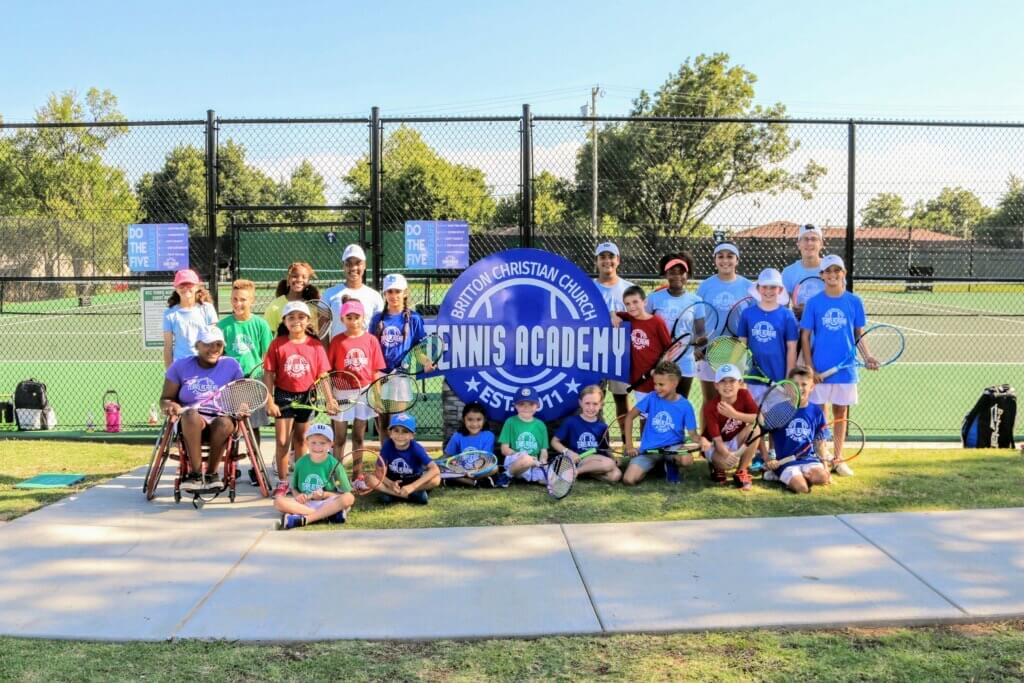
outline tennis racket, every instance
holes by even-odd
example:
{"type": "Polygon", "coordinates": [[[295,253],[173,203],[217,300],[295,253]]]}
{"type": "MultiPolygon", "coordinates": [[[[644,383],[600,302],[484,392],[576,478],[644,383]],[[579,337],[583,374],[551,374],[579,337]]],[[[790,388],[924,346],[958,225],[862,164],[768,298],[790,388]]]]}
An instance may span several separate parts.
{"type": "Polygon", "coordinates": [[[323,341],[329,340],[332,323],[332,312],[330,306],[327,302],[317,299],[306,301],[311,313],[310,324],[317,336],[323,341]]]}
{"type": "MultiPolygon", "coordinates": [[[[840,440],[842,452],[835,455],[836,461],[848,462],[854,460],[863,452],[866,442],[864,430],[860,425],[849,419],[833,421],[822,433],[822,441],[831,438],[835,449],[837,434],[842,434],[843,438],[840,440]]],[[[814,443],[813,438],[796,453],[779,459],[776,461],[780,467],[804,457],[811,449],[814,443]]],[[[830,464],[825,453],[816,453],[817,457],[827,466],[830,464]]]]}
{"type": "Polygon", "coordinates": [[[732,337],[719,337],[712,341],[708,346],[705,352],[705,359],[715,371],[723,365],[730,364],[736,366],[740,371],[744,379],[752,380],[765,384],[772,384],[772,380],[768,378],[764,372],[757,364],[748,346],[739,339],[732,337]]]}
{"type": "Polygon", "coordinates": [[[244,376],[248,379],[250,379],[262,381],[264,376],[264,370],[262,364],[259,364],[252,369],[244,376]]]}
{"type": "Polygon", "coordinates": [[[827,378],[846,368],[859,367],[869,367],[866,356],[871,355],[878,363],[873,367],[880,368],[892,364],[901,356],[905,348],[905,339],[903,333],[896,327],[888,324],[880,323],[870,327],[861,334],[847,358],[839,364],[818,374],[822,380],[827,378]]]}
{"type": "Polygon", "coordinates": [[[825,282],[818,276],[810,276],[801,280],[794,288],[791,300],[791,306],[798,318],[809,300],[814,296],[825,290],[825,282]]]}
{"type": "Polygon", "coordinates": [[[784,427],[793,419],[800,407],[801,397],[799,387],[793,382],[789,380],[783,380],[771,386],[762,398],[759,406],[754,428],[745,440],[745,445],[749,445],[763,434],[784,427]]]}
{"type": "Polygon", "coordinates": [[[333,371],[318,378],[306,394],[306,402],[294,400],[290,403],[292,409],[312,410],[319,413],[337,412],[334,407],[341,408],[357,404],[364,401],[364,395],[358,376],[348,371],[333,371]]]}
{"type": "Polygon", "coordinates": [[[571,492],[576,480],[576,465],[573,459],[565,454],[558,454],[546,462],[539,464],[544,473],[547,491],[550,496],[557,500],[563,499],[571,492]]]}
{"type": "Polygon", "coordinates": [[[641,376],[627,387],[627,392],[633,391],[650,379],[656,367],[662,362],[668,361],[676,363],[683,358],[692,346],[702,346],[707,343],[708,334],[717,327],[717,312],[713,307],[702,301],[697,301],[684,308],[674,323],[671,333],[672,340],[653,365],[641,376]]]}
{"type": "Polygon", "coordinates": [[[263,382],[251,379],[240,379],[228,383],[200,401],[184,407],[182,411],[194,410],[207,413],[213,412],[219,415],[237,416],[250,414],[266,405],[270,396],[266,386],[263,382]]]}
{"type": "Polygon", "coordinates": [[[427,371],[427,366],[433,369],[441,358],[445,347],[442,338],[436,334],[429,334],[405,353],[398,366],[398,370],[407,374],[414,375],[427,371]]]}
{"type": "Polygon", "coordinates": [[[375,450],[368,448],[354,450],[351,454],[351,459],[347,471],[353,490],[353,494],[357,496],[365,496],[381,488],[387,477],[387,464],[383,457],[375,450]]]}
{"type": "Polygon", "coordinates": [[[477,449],[468,449],[456,455],[439,458],[435,461],[441,471],[441,479],[451,479],[467,477],[475,479],[489,476],[498,469],[498,458],[492,453],[477,449]]]}
{"type": "Polygon", "coordinates": [[[326,412],[333,408],[332,401],[340,408],[363,403],[367,405],[380,415],[388,415],[408,411],[417,401],[420,395],[416,381],[412,376],[401,373],[395,373],[380,377],[363,389],[359,388],[359,379],[347,371],[334,371],[318,379],[314,386],[307,395],[308,402],[294,401],[290,404],[294,408],[326,412]]]}
{"type": "Polygon", "coordinates": [[[740,325],[743,312],[751,306],[757,304],[756,300],[751,296],[747,296],[737,301],[730,309],[727,316],[725,328],[723,334],[727,332],[730,337],[739,337],[740,325]]]}

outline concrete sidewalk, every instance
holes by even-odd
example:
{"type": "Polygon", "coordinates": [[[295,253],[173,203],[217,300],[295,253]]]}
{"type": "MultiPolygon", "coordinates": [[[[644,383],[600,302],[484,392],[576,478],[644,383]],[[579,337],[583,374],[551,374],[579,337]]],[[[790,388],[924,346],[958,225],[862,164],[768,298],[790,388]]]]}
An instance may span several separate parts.
{"type": "Polygon", "coordinates": [[[172,501],[167,476],[156,500],[147,504],[140,491],[144,470],[137,470],[0,527],[0,635],[105,640],[160,640],[183,638],[273,641],[349,638],[410,639],[588,634],[772,627],[906,624],[1024,616],[1024,509],[645,523],[397,530],[271,531],[277,515],[247,484],[240,485],[236,504],[223,496],[200,511],[172,501]]]}

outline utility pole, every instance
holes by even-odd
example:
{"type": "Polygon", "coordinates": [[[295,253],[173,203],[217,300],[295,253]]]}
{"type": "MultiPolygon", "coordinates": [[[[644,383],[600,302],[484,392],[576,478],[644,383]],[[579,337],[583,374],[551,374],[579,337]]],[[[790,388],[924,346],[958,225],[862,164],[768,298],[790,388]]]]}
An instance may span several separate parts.
{"type": "MultiPolygon", "coordinates": [[[[598,146],[597,123],[596,118],[592,121],[591,133],[592,141],[592,236],[596,240],[598,236],[598,146]]],[[[591,93],[591,104],[590,111],[591,117],[597,117],[597,112],[596,105],[597,99],[602,93],[600,86],[593,86],[591,93]]]]}

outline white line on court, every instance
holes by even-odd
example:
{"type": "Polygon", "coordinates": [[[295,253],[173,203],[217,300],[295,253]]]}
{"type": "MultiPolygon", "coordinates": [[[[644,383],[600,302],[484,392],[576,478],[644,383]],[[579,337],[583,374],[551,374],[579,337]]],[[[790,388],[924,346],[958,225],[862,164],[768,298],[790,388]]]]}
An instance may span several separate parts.
{"type": "MultiPolygon", "coordinates": [[[[915,307],[927,311],[939,313],[947,313],[970,314],[982,318],[1018,324],[1024,324],[1024,318],[1014,318],[1004,317],[1004,312],[975,309],[945,304],[910,302],[905,302],[889,299],[881,299],[873,298],[865,298],[865,302],[877,304],[894,304],[898,306],[915,307]]],[[[899,316],[900,312],[892,312],[889,316],[899,316]]]]}
{"type": "Polygon", "coordinates": [[[885,323],[890,324],[895,327],[907,330],[917,333],[919,333],[915,336],[939,336],[942,334],[926,330],[895,323],[885,323]]]}

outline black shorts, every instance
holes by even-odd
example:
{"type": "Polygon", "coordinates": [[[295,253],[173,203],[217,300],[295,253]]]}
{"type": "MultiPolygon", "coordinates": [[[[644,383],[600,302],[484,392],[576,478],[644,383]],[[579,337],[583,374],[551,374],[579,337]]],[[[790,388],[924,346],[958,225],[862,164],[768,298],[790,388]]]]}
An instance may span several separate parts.
{"type": "Polygon", "coordinates": [[[274,398],[275,404],[279,407],[281,414],[281,418],[294,419],[296,423],[302,424],[308,422],[312,413],[311,409],[295,408],[291,408],[291,402],[296,401],[302,403],[306,403],[309,399],[307,392],[287,392],[275,386],[274,393],[274,398]]]}

